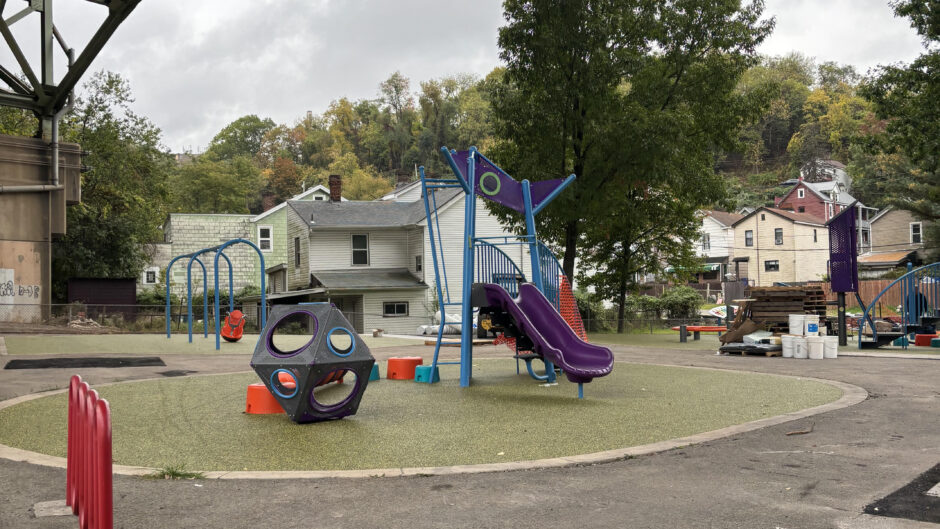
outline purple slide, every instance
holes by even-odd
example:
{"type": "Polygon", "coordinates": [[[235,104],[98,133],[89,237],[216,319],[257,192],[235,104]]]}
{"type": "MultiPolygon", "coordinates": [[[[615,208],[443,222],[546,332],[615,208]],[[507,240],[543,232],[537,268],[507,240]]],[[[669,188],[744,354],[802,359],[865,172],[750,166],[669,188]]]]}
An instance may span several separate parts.
{"type": "Polygon", "coordinates": [[[593,378],[604,376],[610,373],[613,367],[613,354],[608,348],[590,344],[583,341],[578,337],[550,302],[534,285],[526,283],[520,286],[519,297],[515,299],[499,285],[493,284],[483,285],[488,305],[499,308],[512,317],[520,331],[530,338],[534,345],[535,352],[562,369],[569,381],[576,383],[590,382],[593,378]]]}

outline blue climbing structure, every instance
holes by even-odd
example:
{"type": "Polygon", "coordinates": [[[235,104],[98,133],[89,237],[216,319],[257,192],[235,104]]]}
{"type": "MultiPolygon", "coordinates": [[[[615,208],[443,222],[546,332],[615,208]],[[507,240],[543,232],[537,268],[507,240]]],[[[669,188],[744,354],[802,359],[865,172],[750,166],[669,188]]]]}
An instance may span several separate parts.
{"type": "Polygon", "coordinates": [[[859,319],[858,345],[859,349],[877,348],[897,340],[898,344],[907,349],[908,340],[898,340],[912,333],[934,333],[940,320],[940,261],[916,269],[908,262],[906,273],[891,283],[876,296],[865,308],[863,317],[859,319]],[[900,323],[895,323],[893,330],[880,332],[874,323],[879,306],[887,299],[900,300],[899,304],[895,306],[892,300],[892,308],[896,308],[900,316],[900,323]],[[869,330],[865,331],[868,323],[869,330]]]}
{"type": "MultiPolygon", "coordinates": [[[[531,283],[558,309],[561,268],[551,251],[537,238],[535,216],[576,179],[573,174],[566,178],[531,183],[527,180],[517,181],[472,146],[468,151],[452,151],[443,146],[441,150],[454,174],[454,178],[434,178],[426,176],[424,167],[419,168],[440,314],[440,321],[431,369],[435,374],[439,365],[460,364],[460,387],[468,387],[472,378],[474,309],[471,300],[471,289],[474,283],[487,283],[497,285],[511,297],[517,296],[526,278],[521,269],[502,248],[508,246],[524,246],[528,249],[531,262],[531,283]],[[438,214],[438,192],[456,189],[464,194],[464,233],[461,293],[452,292],[448,282],[446,257],[438,214]],[[526,229],[525,235],[496,237],[476,237],[476,219],[477,195],[524,214],[526,229]],[[460,362],[439,362],[439,353],[446,324],[459,324],[461,329],[460,362]],[[461,306],[460,322],[448,321],[447,308],[461,306]]],[[[555,379],[553,363],[545,356],[546,371],[544,377],[551,382],[555,379]]]]}
{"type": "Polygon", "coordinates": [[[193,330],[193,324],[192,297],[193,293],[192,276],[192,267],[194,263],[200,264],[203,274],[203,320],[204,338],[208,337],[209,310],[208,305],[208,283],[207,268],[199,256],[214,253],[214,300],[213,313],[215,322],[216,350],[220,349],[221,326],[219,289],[220,287],[218,266],[220,257],[225,259],[228,267],[228,297],[229,313],[234,309],[234,283],[233,266],[230,258],[223,252],[226,248],[238,244],[244,244],[253,248],[260,259],[261,308],[259,312],[260,328],[265,327],[267,310],[266,299],[265,270],[264,258],[260,249],[253,243],[245,239],[232,239],[221,245],[202,249],[198,251],[174,257],[167,265],[165,276],[166,290],[166,300],[165,313],[167,338],[171,338],[171,295],[170,288],[172,266],[180,259],[188,258],[187,269],[187,311],[188,341],[192,344],[193,330]]]}

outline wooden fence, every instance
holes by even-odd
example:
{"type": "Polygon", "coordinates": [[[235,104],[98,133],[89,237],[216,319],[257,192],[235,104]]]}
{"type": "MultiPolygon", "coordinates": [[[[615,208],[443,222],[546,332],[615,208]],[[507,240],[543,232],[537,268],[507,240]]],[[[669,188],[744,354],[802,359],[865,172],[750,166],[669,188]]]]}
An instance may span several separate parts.
{"type": "MultiPolygon", "coordinates": [[[[876,279],[874,280],[859,280],[859,294],[865,304],[869,304],[890,284],[895,280],[876,279]]],[[[879,299],[879,304],[886,307],[896,307],[902,304],[901,293],[901,288],[893,288],[887,292],[879,299]]],[[[824,283],[810,283],[813,285],[817,285],[823,289],[826,295],[827,301],[837,301],[837,293],[831,291],[830,283],[826,282],[824,283]]],[[[847,306],[852,306],[857,304],[853,294],[849,293],[846,297],[846,302],[847,306]]]]}

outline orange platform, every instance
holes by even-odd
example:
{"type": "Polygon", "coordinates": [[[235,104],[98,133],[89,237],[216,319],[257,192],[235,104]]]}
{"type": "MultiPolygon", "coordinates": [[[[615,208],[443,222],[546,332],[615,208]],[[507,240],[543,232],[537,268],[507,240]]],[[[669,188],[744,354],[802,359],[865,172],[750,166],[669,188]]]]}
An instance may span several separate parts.
{"type": "MultiPolygon", "coordinates": [[[[284,413],[283,409],[274,396],[263,383],[253,383],[248,386],[247,392],[245,413],[254,414],[271,414],[284,413]]],[[[342,384],[346,370],[337,370],[328,374],[317,386],[321,386],[331,382],[342,384]]],[[[296,385],[292,378],[286,373],[282,372],[278,374],[278,379],[280,383],[284,388],[289,390],[295,388],[296,385]]]]}
{"type": "Polygon", "coordinates": [[[936,334],[915,334],[914,346],[920,346],[927,347],[931,346],[931,340],[939,336],[936,334]]]}
{"type": "Polygon", "coordinates": [[[399,357],[395,358],[389,358],[387,364],[387,378],[397,380],[414,380],[416,367],[423,364],[423,359],[420,357],[399,357]]]}
{"type": "Polygon", "coordinates": [[[284,413],[283,409],[274,396],[270,393],[265,385],[261,383],[248,384],[247,392],[245,413],[250,414],[273,414],[284,413]]]}

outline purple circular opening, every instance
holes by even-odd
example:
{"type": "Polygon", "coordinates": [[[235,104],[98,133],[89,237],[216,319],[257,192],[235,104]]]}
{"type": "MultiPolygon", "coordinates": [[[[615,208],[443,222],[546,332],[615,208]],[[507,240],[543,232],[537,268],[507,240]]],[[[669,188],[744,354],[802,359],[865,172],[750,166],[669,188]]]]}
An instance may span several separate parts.
{"type": "MultiPolygon", "coordinates": [[[[350,369],[340,368],[342,369],[335,369],[325,375],[319,379],[309,394],[309,402],[312,408],[321,413],[332,413],[338,411],[352,401],[355,396],[359,393],[362,379],[356,372],[350,369]],[[341,400],[334,404],[323,404],[316,400],[316,388],[324,381],[334,375],[338,371],[345,371],[343,378],[351,375],[355,377],[355,382],[351,391],[341,400]]],[[[324,388],[324,390],[329,390],[329,388],[324,388]]]]}
{"type": "Polygon", "coordinates": [[[270,326],[265,337],[265,342],[269,353],[273,356],[280,358],[288,358],[296,355],[311,344],[317,335],[318,329],[318,321],[316,317],[312,312],[305,310],[298,310],[289,312],[277,319],[275,323],[270,326]],[[307,342],[295,349],[287,351],[283,351],[274,344],[274,335],[276,330],[289,318],[298,314],[303,314],[309,317],[314,323],[314,330],[307,342]]]}

